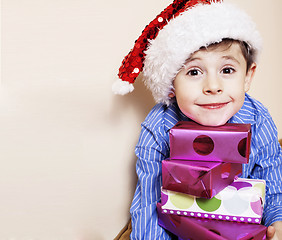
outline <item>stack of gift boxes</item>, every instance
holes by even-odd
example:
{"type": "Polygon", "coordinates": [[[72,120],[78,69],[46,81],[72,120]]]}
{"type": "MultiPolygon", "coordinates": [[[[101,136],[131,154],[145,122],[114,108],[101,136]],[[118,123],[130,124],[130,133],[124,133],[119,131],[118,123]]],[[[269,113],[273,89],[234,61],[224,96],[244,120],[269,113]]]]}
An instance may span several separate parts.
{"type": "Polygon", "coordinates": [[[170,131],[170,158],[166,160],[162,161],[162,179],[161,202],[157,205],[159,225],[176,235],[180,239],[202,240],[211,239],[255,239],[253,240],[265,239],[266,227],[260,224],[262,215],[265,190],[265,180],[240,178],[243,163],[248,163],[250,150],[251,128],[250,124],[234,124],[228,123],[223,126],[217,127],[212,127],[202,126],[192,122],[178,122],[170,131]]]}

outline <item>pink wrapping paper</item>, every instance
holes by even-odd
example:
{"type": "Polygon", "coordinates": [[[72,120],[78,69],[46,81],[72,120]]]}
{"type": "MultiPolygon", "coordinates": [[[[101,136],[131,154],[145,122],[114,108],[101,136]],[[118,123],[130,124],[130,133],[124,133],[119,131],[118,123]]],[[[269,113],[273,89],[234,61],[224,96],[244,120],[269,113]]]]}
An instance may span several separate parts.
{"type": "Polygon", "coordinates": [[[177,123],[170,131],[170,158],[173,159],[195,160],[208,161],[216,161],[238,163],[248,163],[250,150],[251,132],[251,124],[238,124],[228,123],[222,126],[216,127],[203,126],[192,122],[183,121],[177,123]]]}
{"type": "Polygon", "coordinates": [[[208,161],[168,160],[162,160],[162,180],[163,188],[169,190],[188,194],[199,197],[206,198],[211,198],[221,191],[223,189],[233,182],[234,178],[242,173],[242,165],[238,163],[212,162],[208,161]]]}
{"type": "Polygon", "coordinates": [[[239,223],[235,222],[221,221],[208,219],[194,218],[176,215],[164,214],[161,212],[161,208],[160,204],[157,204],[158,217],[158,221],[159,225],[172,233],[177,236],[182,240],[222,240],[262,240],[266,239],[266,227],[262,225],[256,224],[239,223]]]}

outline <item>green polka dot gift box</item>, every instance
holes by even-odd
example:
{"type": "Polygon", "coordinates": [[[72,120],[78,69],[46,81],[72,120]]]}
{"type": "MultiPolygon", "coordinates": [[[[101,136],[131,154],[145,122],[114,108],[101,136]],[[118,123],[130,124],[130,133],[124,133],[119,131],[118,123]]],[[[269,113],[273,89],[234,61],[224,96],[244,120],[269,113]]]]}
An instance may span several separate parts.
{"type": "Polygon", "coordinates": [[[210,219],[187,217],[181,215],[163,214],[161,208],[160,204],[158,202],[157,206],[158,220],[158,224],[165,229],[177,236],[179,240],[244,240],[261,240],[266,239],[266,231],[267,227],[259,224],[250,224],[239,222],[235,222],[215,220],[210,219]]]}
{"type": "Polygon", "coordinates": [[[200,198],[190,195],[178,192],[162,189],[161,197],[162,213],[167,214],[184,215],[184,216],[222,220],[228,221],[243,222],[259,224],[261,221],[263,211],[263,207],[265,199],[265,180],[255,179],[238,178],[231,184],[225,188],[212,198],[210,199],[200,198]]]}

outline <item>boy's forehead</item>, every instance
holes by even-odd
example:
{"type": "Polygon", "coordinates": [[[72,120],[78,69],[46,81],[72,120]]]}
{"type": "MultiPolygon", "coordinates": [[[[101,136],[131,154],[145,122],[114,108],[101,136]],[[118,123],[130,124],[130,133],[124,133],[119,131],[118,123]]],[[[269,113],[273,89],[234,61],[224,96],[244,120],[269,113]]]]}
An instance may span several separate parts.
{"type": "Polygon", "coordinates": [[[235,42],[232,43],[227,45],[227,44],[220,42],[222,43],[214,44],[210,45],[206,47],[201,47],[201,48],[190,55],[185,62],[186,63],[193,61],[202,59],[208,57],[209,55],[216,54],[227,60],[229,59],[237,61],[239,61],[238,57],[239,58],[243,58],[243,54],[241,49],[239,45],[239,43],[235,42]]]}

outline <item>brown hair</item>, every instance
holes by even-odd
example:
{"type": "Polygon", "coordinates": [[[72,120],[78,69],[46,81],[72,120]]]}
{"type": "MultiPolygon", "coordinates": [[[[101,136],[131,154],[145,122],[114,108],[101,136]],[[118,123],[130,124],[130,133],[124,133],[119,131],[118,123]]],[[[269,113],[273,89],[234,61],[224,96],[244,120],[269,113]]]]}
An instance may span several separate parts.
{"type": "Polygon", "coordinates": [[[236,40],[227,38],[224,38],[221,42],[215,43],[213,43],[206,47],[202,47],[199,49],[205,49],[203,48],[210,49],[215,49],[219,47],[220,46],[226,46],[226,50],[230,48],[232,44],[237,43],[239,44],[243,56],[246,61],[247,65],[247,73],[250,68],[250,67],[254,61],[254,50],[245,42],[240,40],[236,40]]]}

